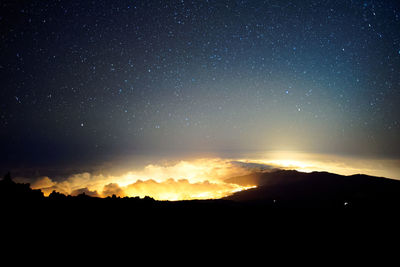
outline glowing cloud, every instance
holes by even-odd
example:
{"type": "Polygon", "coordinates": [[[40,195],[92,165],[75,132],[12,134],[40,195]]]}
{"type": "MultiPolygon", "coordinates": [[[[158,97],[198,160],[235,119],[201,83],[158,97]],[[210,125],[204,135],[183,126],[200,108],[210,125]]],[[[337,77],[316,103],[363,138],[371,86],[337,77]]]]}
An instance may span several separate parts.
{"type": "Polygon", "coordinates": [[[250,172],[245,166],[240,166],[229,160],[215,159],[198,159],[191,161],[179,161],[174,163],[160,164],[152,164],[145,166],[142,170],[132,171],[126,173],[119,176],[106,176],[102,174],[95,175],[88,173],[75,174],[63,181],[57,182],[53,181],[49,178],[39,180],[34,183],[36,188],[41,189],[47,196],[54,190],[61,193],[69,195],[75,195],[83,193],[92,196],[106,197],[114,195],[122,197],[150,196],[158,200],[178,200],[201,199],[211,199],[220,198],[245,189],[250,188],[234,184],[224,182],[225,179],[233,175],[243,175],[250,172]]]}
{"type": "Polygon", "coordinates": [[[114,195],[122,197],[140,197],[149,196],[159,200],[215,199],[230,195],[235,192],[247,189],[258,185],[243,186],[225,181],[229,178],[244,175],[254,172],[261,172],[270,171],[278,168],[283,169],[293,169],[306,172],[317,171],[327,171],[345,175],[360,173],[386,176],[391,178],[398,173],[398,162],[370,160],[358,160],[333,156],[281,152],[250,159],[228,159],[210,158],[187,161],[179,161],[160,164],[152,164],[145,166],[141,169],[127,172],[120,175],[111,175],[82,173],[73,175],[62,181],[55,181],[47,177],[41,177],[31,184],[33,188],[42,190],[48,196],[53,190],[68,195],[76,195],[84,193],[91,196],[105,197],[114,195]]]}

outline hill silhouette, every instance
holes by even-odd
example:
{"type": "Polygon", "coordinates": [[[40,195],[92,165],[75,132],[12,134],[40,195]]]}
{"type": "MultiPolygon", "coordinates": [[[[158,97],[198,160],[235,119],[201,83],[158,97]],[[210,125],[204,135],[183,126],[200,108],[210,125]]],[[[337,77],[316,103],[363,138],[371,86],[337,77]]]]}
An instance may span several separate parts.
{"type": "Polygon", "coordinates": [[[239,192],[223,199],[239,202],[257,205],[270,205],[276,207],[311,207],[320,208],[329,207],[333,208],[368,207],[400,207],[400,181],[381,177],[375,177],[361,174],[346,176],[325,172],[318,172],[306,173],[290,170],[278,170],[273,172],[255,173],[244,176],[230,178],[225,182],[230,182],[242,185],[248,185],[255,184],[259,187],[250,190],[239,192]]]}

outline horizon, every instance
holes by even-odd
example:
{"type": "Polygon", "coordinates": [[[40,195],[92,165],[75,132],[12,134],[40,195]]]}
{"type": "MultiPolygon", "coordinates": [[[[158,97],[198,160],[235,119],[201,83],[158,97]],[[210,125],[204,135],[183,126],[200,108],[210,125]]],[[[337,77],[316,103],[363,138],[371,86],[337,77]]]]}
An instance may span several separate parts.
{"type": "Polygon", "coordinates": [[[257,183],[244,186],[225,182],[230,178],[253,174],[259,172],[269,172],[277,170],[295,170],[301,172],[327,172],[347,176],[361,174],[399,180],[400,167],[398,160],[355,159],[348,157],[341,157],[317,154],[313,155],[298,152],[276,151],[268,153],[263,153],[264,158],[191,158],[184,160],[177,159],[168,161],[164,159],[132,168],[132,161],[121,162],[117,165],[114,161],[112,168],[106,168],[107,164],[91,172],[86,171],[76,172],[61,176],[40,175],[36,177],[22,176],[15,176],[14,181],[22,183],[30,183],[33,189],[39,189],[47,196],[54,191],[67,195],[76,195],[84,193],[89,196],[106,197],[113,195],[121,197],[140,197],[149,196],[157,200],[171,200],[216,199],[229,196],[237,192],[257,187],[257,183]]]}
{"type": "Polygon", "coordinates": [[[257,1],[127,1],[123,0],[86,2],[77,0],[51,2],[34,0],[29,2],[1,1],[0,17],[0,172],[12,171],[19,179],[35,184],[39,179],[49,187],[57,187],[67,193],[86,187],[91,192],[103,192],[106,185],[113,184],[108,190],[131,190],[131,194],[144,194],[146,190],[161,197],[161,191],[175,192],[169,198],[183,197],[188,186],[201,195],[206,182],[214,182],[218,185],[208,185],[215,197],[244,188],[223,184],[223,175],[248,172],[255,166],[266,168],[273,166],[284,169],[292,168],[301,171],[325,171],[347,175],[358,173],[400,180],[400,2],[396,0],[354,1],[322,1],[308,0],[296,2],[285,0],[257,1]],[[175,179],[167,187],[168,178],[175,179]],[[179,169],[184,164],[189,170],[179,169]]]}

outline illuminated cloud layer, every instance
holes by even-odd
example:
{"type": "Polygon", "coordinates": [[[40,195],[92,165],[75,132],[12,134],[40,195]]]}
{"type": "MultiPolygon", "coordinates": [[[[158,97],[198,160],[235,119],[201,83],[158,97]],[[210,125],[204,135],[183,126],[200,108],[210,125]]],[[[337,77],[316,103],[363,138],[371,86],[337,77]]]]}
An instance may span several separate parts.
{"type": "Polygon", "coordinates": [[[91,196],[104,197],[115,195],[122,197],[139,197],[150,196],[159,200],[179,200],[220,198],[247,188],[235,184],[225,183],[224,180],[232,176],[245,174],[250,172],[243,166],[239,166],[230,160],[214,159],[200,159],[189,162],[187,161],[180,161],[174,164],[154,165],[147,165],[142,170],[129,172],[119,176],[108,176],[100,174],[95,175],[88,173],[82,173],[73,175],[62,181],[56,182],[48,177],[42,177],[38,179],[32,184],[32,188],[40,189],[48,196],[53,190],[68,195],[78,195],[84,193],[91,196]]]}
{"type": "Polygon", "coordinates": [[[399,178],[399,162],[391,160],[355,159],[344,157],[288,152],[275,152],[262,155],[258,158],[246,159],[232,159],[210,158],[147,165],[141,169],[124,173],[120,175],[112,175],[83,173],[75,174],[61,181],[55,181],[48,177],[42,177],[35,180],[31,185],[33,189],[40,189],[48,196],[53,190],[68,195],[78,195],[84,193],[89,196],[100,197],[106,197],[114,195],[122,197],[140,197],[149,196],[159,200],[215,199],[249,188],[225,182],[227,178],[244,175],[252,172],[269,171],[276,169],[293,169],[306,172],[317,171],[328,171],[345,175],[361,173],[378,176],[384,176],[392,178],[399,178]]]}

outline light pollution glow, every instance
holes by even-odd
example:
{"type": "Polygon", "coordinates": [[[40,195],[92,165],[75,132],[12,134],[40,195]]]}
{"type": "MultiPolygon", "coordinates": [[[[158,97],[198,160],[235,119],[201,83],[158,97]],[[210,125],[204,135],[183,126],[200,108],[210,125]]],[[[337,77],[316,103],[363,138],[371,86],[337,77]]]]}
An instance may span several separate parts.
{"type": "Polygon", "coordinates": [[[264,170],[277,168],[284,169],[293,169],[304,172],[319,171],[326,171],[346,175],[361,173],[378,176],[383,176],[393,178],[399,178],[400,168],[399,160],[356,159],[345,157],[288,152],[276,152],[266,153],[255,158],[236,159],[206,158],[191,160],[185,160],[167,163],[146,165],[143,169],[129,171],[121,175],[112,175],[81,173],[73,175],[62,181],[54,181],[48,177],[41,177],[32,183],[32,188],[41,190],[48,196],[53,190],[68,195],[76,195],[84,192],[88,195],[102,197],[110,196],[114,194],[121,197],[142,197],[149,196],[159,200],[217,199],[230,195],[236,192],[255,187],[258,185],[250,185],[246,187],[235,184],[224,182],[228,178],[248,174],[254,171],[261,171],[253,166],[265,166],[264,170]]]}
{"type": "Polygon", "coordinates": [[[53,190],[68,195],[76,195],[83,192],[89,195],[103,197],[110,196],[114,194],[121,197],[140,197],[149,196],[159,200],[179,200],[202,199],[212,199],[221,198],[236,192],[250,188],[255,186],[242,186],[224,182],[224,179],[231,177],[233,175],[243,175],[250,172],[243,168],[235,166],[230,160],[214,159],[199,159],[190,161],[181,161],[173,163],[156,165],[151,164],[146,166],[141,170],[131,171],[118,176],[98,174],[83,173],[72,175],[65,180],[58,182],[54,181],[48,177],[42,177],[31,184],[33,189],[41,189],[45,195],[49,195],[53,190]]]}

